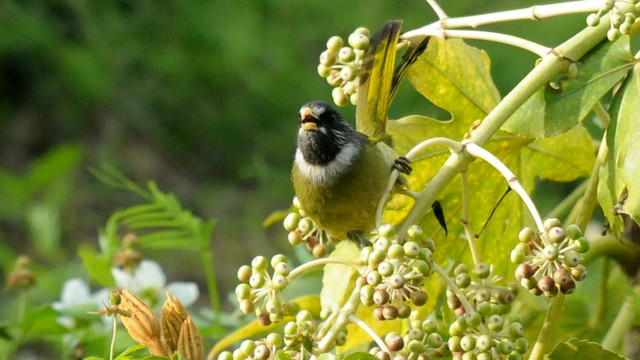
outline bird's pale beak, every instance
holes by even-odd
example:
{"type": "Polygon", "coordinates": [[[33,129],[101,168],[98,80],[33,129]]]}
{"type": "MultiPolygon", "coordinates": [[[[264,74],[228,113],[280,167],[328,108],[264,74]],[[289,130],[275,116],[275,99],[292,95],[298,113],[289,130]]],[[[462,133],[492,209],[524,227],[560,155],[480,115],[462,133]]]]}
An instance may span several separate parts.
{"type": "Polygon", "coordinates": [[[318,117],[314,114],[312,109],[310,108],[312,107],[306,107],[302,109],[301,109],[300,113],[301,125],[304,130],[317,130],[317,123],[318,117]]]}

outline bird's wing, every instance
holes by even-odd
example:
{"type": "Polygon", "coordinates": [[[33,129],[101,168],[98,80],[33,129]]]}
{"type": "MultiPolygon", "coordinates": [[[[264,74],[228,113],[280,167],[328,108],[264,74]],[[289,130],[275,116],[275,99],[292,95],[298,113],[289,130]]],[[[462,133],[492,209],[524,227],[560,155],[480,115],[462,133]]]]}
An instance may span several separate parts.
{"type": "Polygon", "coordinates": [[[366,51],[363,61],[358,89],[358,100],[356,108],[356,130],[371,138],[384,139],[386,131],[387,112],[391,101],[393,76],[394,72],[396,53],[396,47],[399,38],[402,21],[387,21],[370,39],[370,44],[366,51]]]}
{"type": "Polygon", "coordinates": [[[389,107],[403,77],[408,69],[422,53],[426,49],[428,38],[418,43],[410,43],[407,50],[403,56],[402,61],[394,70],[396,55],[396,49],[399,39],[402,22],[401,20],[388,21],[371,37],[370,44],[365,54],[360,76],[358,101],[356,109],[356,129],[360,132],[371,138],[391,145],[391,138],[386,132],[386,124],[389,107]]]}

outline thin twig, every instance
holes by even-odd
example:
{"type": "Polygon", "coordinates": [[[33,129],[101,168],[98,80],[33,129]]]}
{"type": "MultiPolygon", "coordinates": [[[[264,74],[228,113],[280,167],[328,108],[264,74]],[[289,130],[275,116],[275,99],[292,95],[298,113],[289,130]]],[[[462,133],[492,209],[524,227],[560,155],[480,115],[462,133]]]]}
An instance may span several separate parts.
{"type": "Polygon", "coordinates": [[[462,209],[461,222],[463,226],[469,245],[473,260],[476,265],[481,262],[479,254],[477,248],[474,235],[470,227],[469,220],[469,207],[470,193],[468,181],[468,175],[466,171],[461,173],[462,193],[462,209]]]}
{"type": "Polygon", "coordinates": [[[434,11],[440,20],[442,21],[448,18],[447,14],[444,11],[436,1],[437,0],[426,0],[429,5],[434,11]]]}
{"type": "Polygon", "coordinates": [[[381,350],[387,353],[390,353],[390,351],[383,339],[379,337],[371,327],[367,324],[358,318],[354,314],[348,315],[348,320],[353,323],[357,325],[367,333],[376,343],[381,350]]]}

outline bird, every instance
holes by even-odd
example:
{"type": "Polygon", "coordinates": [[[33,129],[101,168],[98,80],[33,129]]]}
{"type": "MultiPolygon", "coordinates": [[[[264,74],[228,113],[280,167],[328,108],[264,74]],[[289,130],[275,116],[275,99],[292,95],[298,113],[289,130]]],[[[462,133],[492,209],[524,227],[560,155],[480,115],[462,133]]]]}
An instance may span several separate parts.
{"type": "Polygon", "coordinates": [[[392,148],[383,141],[377,141],[355,130],[334,107],[324,101],[312,101],[303,105],[298,112],[298,124],[297,145],[291,175],[294,190],[303,211],[317,223],[327,234],[330,238],[342,240],[346,238],[362,242],[363,237],[375,227],[376,209],[386,188],[393,168],[406,173],[411,171],[407,158],[398,157],[392,148]]]}

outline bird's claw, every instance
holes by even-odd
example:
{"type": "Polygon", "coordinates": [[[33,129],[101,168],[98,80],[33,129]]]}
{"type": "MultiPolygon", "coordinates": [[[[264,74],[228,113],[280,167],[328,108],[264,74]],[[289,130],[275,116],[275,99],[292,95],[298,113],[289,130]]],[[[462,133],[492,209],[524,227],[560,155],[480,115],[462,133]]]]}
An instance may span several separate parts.
{"type": "Polygon", "coordinates": [[[409,159],[403,156],[399,156],[401,157],[396,158],[393,165],[393,168],[397,170],[401,173],[408,175],[410,175],[412,171],[412,168],[410,164],[411,162],[409,159]]]}

